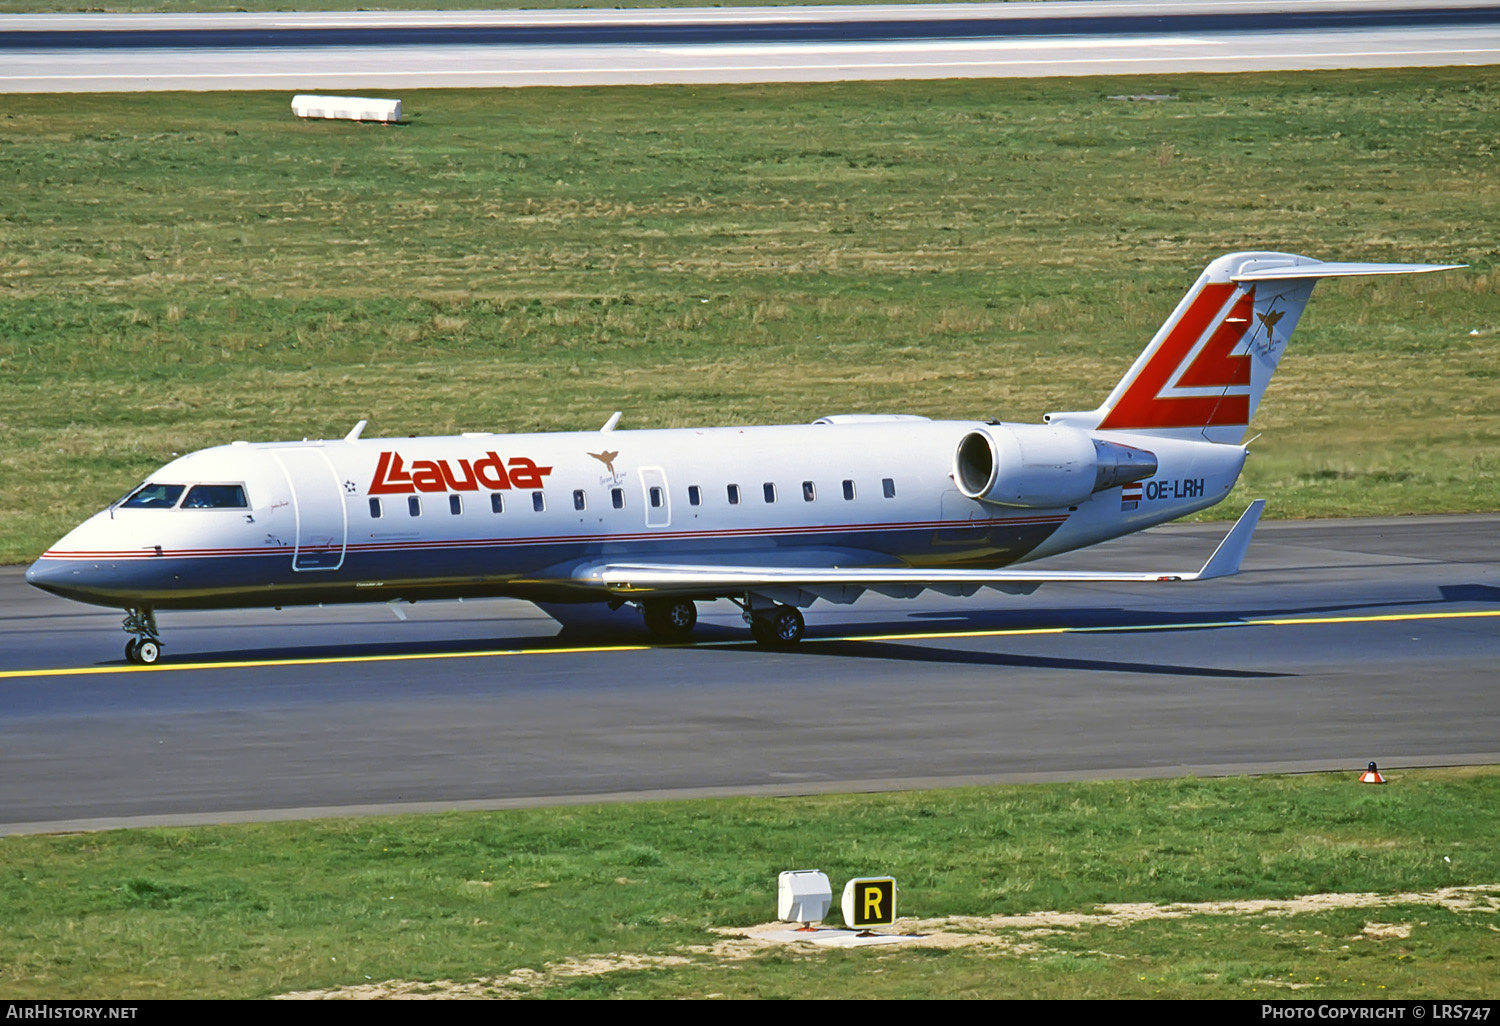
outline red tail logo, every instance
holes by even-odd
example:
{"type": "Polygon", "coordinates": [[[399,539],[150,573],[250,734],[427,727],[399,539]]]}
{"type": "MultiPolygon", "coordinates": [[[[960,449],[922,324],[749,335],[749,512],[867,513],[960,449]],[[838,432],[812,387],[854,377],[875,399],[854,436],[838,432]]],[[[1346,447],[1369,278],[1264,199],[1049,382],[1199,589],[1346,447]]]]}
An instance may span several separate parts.
{"type": "Polygon", "coordinates": [[[1253,289],[1243,292],[1209,339],[1199,347],[1200,342],[1238,286],[1226,282],[1206,284],[1098,427],[1104,429],[1190,428],[1217,425],[1247,425],[1250,417],[1249,390],[1252,370],[1248,354],[1232,354],[1251,326],[1254,304],[1253,289]]]}

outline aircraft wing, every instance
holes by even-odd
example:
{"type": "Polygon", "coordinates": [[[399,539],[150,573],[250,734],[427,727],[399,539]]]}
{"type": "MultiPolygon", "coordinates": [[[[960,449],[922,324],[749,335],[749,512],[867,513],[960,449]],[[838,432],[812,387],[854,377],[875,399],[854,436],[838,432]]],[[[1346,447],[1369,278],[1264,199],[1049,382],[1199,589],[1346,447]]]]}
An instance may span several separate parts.
{"type": "Polygon", "coordinates": [[[1204,580],[1237,574],[1266,501],[1255,499],[1200,569],[1180,571],[1112,572],[1025,570],[971,570],[894,568],[795,567],[644,563],[610,563],[581,568],[575,576],[603,586],[615,594],[762,590],[795,588],[832,601],[853,601],[859,591],[867,589],[898,596],[913,595],[926,588],[953,594],[971,594],[983,586],[1016,593],[1028,593],[1042,584],[1063,582],[1136,583],[1204,580]]]}

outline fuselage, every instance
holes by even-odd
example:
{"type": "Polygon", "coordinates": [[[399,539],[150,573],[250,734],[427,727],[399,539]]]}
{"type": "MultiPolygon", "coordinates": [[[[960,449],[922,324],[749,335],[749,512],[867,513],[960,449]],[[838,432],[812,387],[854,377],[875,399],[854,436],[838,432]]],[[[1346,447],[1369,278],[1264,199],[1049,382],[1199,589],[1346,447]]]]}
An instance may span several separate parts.
{"type": "Polygon", "coordinates": [[[71,599],[129,609],[180,609],[504,595],[554,602],[608,600],[597,584],[575,575],[575,568],[604,560],[788,566],[994,568],[1078,548],[1180,517],[1224,499],[1244,465],[1241,445],[1094,431],[1082,435],[1153,453],[1156,472],[1145,480],[1099,490],[1067,506],[1017,506],[970,498],[957,486],[954,454],[973,431],[1040,428],[904,417],[854,416],[798,425],[534,434],[466,434],[456,436],[233,444],[197,451],[161,467],[142,490],[89,519],[50,548],[27,572],[30,583],[71,599]]]}

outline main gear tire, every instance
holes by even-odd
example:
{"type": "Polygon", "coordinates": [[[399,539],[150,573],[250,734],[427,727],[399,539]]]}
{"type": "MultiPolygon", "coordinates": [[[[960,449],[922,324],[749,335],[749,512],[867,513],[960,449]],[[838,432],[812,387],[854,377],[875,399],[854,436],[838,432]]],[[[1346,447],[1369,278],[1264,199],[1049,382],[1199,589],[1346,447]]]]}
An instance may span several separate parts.
{"type": "Polygon", "coordinates": [[[805,620],[800,611],[795,606],[778,605],[768,616],[754,618],[751,625],[752,636],[760,645],[770,648],[787,648],[793,646],[802,639],[805,633],[805,620]]]}
{"type": "Polygon", "coordinates": [[[642,611],[648,632],[660,641],[679,643],[688,640],[696,624],[697,618],[696,606],[693,601],[685,599],[654,599],[643,602],[642,611]]]}

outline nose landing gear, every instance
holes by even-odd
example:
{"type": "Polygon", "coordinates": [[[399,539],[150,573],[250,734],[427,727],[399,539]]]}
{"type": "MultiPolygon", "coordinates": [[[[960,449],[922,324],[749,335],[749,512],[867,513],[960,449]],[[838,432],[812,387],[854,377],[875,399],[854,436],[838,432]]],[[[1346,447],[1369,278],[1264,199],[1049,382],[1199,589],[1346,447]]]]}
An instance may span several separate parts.
{"type": "Polygon", "coordinates": [[[132,636],[125,645],[125,657],[127,662],[143,665],[153,664],[160,658],[161,642],[154,612],[150,609],[128,609],[121,628],[132,636]]]}

